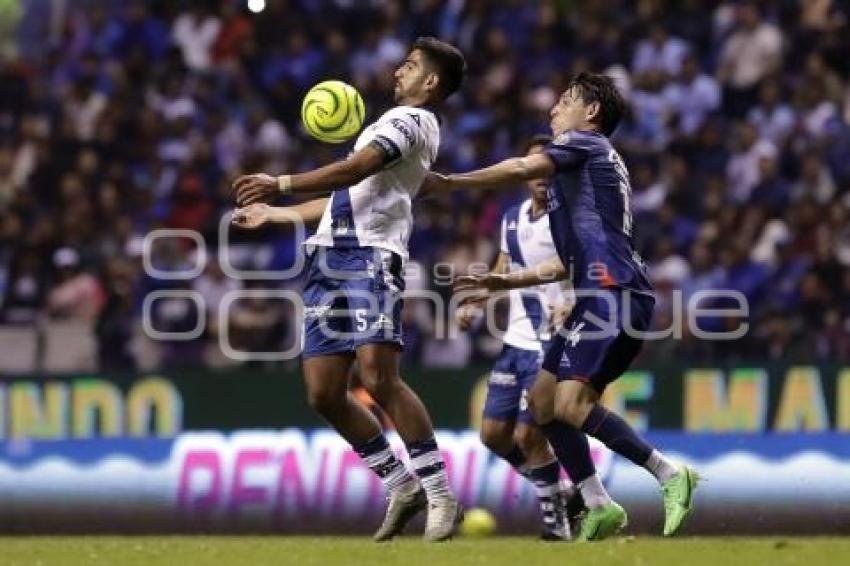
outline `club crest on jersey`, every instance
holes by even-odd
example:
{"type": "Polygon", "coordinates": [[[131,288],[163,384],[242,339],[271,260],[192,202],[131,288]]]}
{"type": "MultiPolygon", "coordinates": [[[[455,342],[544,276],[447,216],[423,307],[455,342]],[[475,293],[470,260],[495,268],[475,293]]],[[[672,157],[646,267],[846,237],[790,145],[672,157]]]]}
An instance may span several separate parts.
{"type": "Polygon", "coordinates": [[[382,313],[372,325],[372,330],[381,330],[392,331],[394,328],[394,324],[391,318],[385,314],[382,313]]]}
{"type": "Polygon", "coordinates": [[[520,240],[525,241],[530,240],[533,236],[533,229],[529,226],[527,226],[519,232],[519,236],[520,240]]]}
{"type": "Polygon", "coordinates": [[[553,141],[553,143],[557,145],[564,145],[568,143],[570,139],[570,134],[569,132],[565,132],[557,136],[553,141]]]}
{"type": "Polygon", "coordinates": [[[349,231],[350,227],[348,218],[343,217],[337,219],[335,230],[335,234],[345,234],[349,231]]]}

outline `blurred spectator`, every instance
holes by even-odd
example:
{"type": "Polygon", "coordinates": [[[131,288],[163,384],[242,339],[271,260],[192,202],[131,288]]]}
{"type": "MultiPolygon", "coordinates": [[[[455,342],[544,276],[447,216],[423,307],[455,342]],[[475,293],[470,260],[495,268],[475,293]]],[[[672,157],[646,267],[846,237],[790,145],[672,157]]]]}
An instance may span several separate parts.
{"type": "Polygon", "coordinates": [[[107,264],[104,276],[104,282],[106,298],[104,307],[100,313],[95,328],[98,344],[98,359],[100,369],[105,371],[114,370],[133,370],[136,366],[135,359],[130,346],[135,324],[133,309],[133,285],[135,274],[131,265],[123,260],[113,259],[107,264]]]}
{"type": "Polygon", "coordinates": [[[792,185],[790,195],[793,200],[812,199],[821,204],[827,204],[831,202],[836,192],[836,186],[831,173],[817,153],[808,153],[801,159],[800,174],[797,182],[792,185]]]}
{"type": "Polygon", "coordinates": [[[758,128],[759,136],[774,143],[779,147],[783,147],[788,137],[793,131],[796,121],[795,113],[790,105],[782,101],[779,83],[772,80],[765,80],[759,88],[758,103],[748,113],[748,120],[758,128]]]}
{"type": "Polygon", "coordinates": [[[771,142],[758,139],[756,130],[750,123],[740,122],[736,130],[736,151],[730,157],[727,167],[727,179],[729,186],[729,195],[734,202],[741,203],[746,202],[750,197],[752,190],[761,181],[761,160],[776,160],[778,156],[777,149],[771,142]]]}
{"type": "Polygon", "coordinates": [[[52,318],[66,319],[95,320],[103,306],[105,301],[104,292],[97,278],[91,274],[80,270],[80,258],[77,251],[71,248],[60,248],[53,254],[53,263],[57,273],[56,283],[47,296],[47,312],[52,318]]]}
{"type": "Polygon", "coordinates": [[[670,35],[662,23],[655,22],[650,28],[647,38],[640,40],[637,44],[632,62],[632,72],[638,74],[654,71],[658,71],[672,77],[679,74],[682,63],[688,50],[688,46],[682,39],[670,35]]]}
{"type": "Polygon", "coordinates": [[[755,2],[745,1],[738,6],[736,15],[737,27],[724,43],[720,54],[718,78],[725,86],[724,99],[725,107],[734,117],[741,117],[754,102],[757,86],[760,81],[778,69],[781,63],[783,44],[782,32],[774,25],[763,20],[755,2]]]}
{"type": "Polygon", "coordinates": [[[188,11],[181,14],[175,19],[172,29],[172,37],[175,44],[181,49],[183,58],[186,66],[195,71],[205,71],[210,68],[212,57],[212,50],[221,29],[220,19],[209,11],[208,3],[203,0],[193,0],[188,11]]]}
{"type": "Polygon", "coordinates": [[[702,125],[707,115],[719,108],[721,100],[720,95],[720,87],[714,78],[706,73],[701,73],[697,60],[691,53],[682,58],[681,68],[676,81],[669,83],[664,92],[667,103],[677,119],[679,132],[687,136],[694,135],[702,125]]]}

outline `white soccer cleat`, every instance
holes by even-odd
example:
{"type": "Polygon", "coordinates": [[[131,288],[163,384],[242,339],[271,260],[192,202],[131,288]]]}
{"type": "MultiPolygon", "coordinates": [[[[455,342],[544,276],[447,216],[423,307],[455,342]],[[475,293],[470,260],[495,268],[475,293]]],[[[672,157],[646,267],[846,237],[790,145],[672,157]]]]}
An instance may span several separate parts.
{"type": "Polygon", "coordinates": [[[440,498],[428,503],[428,512],[425,531],[423,535],[424,540],[430,542],[438,542],[450,539],[456,532],[464,517],[463,507],[454,498],[440,498]]]}
{"type": "Polygon", "coordinates": [[[427,507],[427,499],[425,491],[417,482],[417,489],[409,490],[401,490],[392,492],[388,498],[389,502],[383,523],[372,537],[375,542],[382,542],[390,540],[402,532],[411,519],[427,507]]]}

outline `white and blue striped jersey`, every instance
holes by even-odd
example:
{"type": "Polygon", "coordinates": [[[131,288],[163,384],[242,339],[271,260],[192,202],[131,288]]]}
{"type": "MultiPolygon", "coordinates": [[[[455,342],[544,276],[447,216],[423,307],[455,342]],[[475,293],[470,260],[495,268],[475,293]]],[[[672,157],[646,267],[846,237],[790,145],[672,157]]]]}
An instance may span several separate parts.
{"type": "MultiPolygon", "coordinates": [[[[511,290],[508,328],[503,338],[504,343],[525,350],[542,351],[541,341],[548,341],[552,335],[550,323],[553,306],[564,304],[566,291],[561,282],[554,281],[540,286],[511,290]]],[[[511,208],[504,214],[502,222],[500,251],[510,257],[509,271],[519,271],[539,264],[555,256],[556,252],[550,230],[548,216],[545,211],[536,218],[532,218],[532,201],[528,199],[519,205],[511,208]]]]}
{"type": "Polygon", "coordinates": [[[315,234],[306,241],[307,245],[334,247],[360,247],[371,246],[389,250],[398,254],[406,260],[408,256],[408,242],[413,226],[411,203],[421,186],[426,175],[437,156],[440,140],[439,124],[436,115],[428,109],[406,106],[398,106],[388,111],[361,132],[354,146],[355,152],[376,141],[391,158],[383,170],[348,188],[334,192],[324,212],[315,234]]]}

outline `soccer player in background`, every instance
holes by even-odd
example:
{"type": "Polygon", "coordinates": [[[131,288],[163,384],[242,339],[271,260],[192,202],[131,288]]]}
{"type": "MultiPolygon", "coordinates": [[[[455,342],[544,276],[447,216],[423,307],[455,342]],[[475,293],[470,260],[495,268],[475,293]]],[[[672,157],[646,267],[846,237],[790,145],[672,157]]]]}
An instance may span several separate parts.
{"type": "MultiPolygon", "coordinates": [[[[551,282],[536,288],[511,290],[507,330],[503,337],[503,348],[488,378],[487,392],[480,432],[482,442],[494,453],[506,461],[520,474],[533,483],[540,506],[542,519],[541,538],[545,540],[569,540],[571,535],[566,503],[575,493],[572,487],[561,490],[559,478],[561,469],[544,435],[536,426],[529,410],[527,397],[542,363],[544,346],[551,338],[553,328],[559,327],[569,308],[567,295],[559,282],[551,282]]],[[[520,270],[550,259],[555,253],[547,216],[546,179],[535,179],[525,182],[531,197],[506,211],[501,222],[500,252],[491,271],[498,274],[520,270]]],[[[457,318],[461,329],[468,330],[481,315],[479,307],[463,306],[458,309],[457,318]]],[[[527,145],[526,155],[539,154],[552,139],[548,136],[535,136],[527,145]]],[[[580,498],[575,507],[582,509],[580,498]]]]}
{"type": "Polygon", "coordinates": [[[294,213],[306,223],[321,218],[315,235],[307,240],[308,259],[304,291],[304,345],[302,356],[308,403],[351,444],[358,454],[381,479],[390,496],[385,520],[373,537],[377,542],[392,539],[420,511],[428,507],[424,540],[439,541],[451,538],[464,514],[449,487],[443,460],[436,443],[429,414],[418,397],[400,378],[399,365],[402,342],[401,316],[403,284],[402,267],[408,256],[408,239],[412,229],[411,202],[438,153],[440,136],[435,107],[459,88],[467,66],[459,49],[433,38],[418,38],[395,75],[394,97],[397,105],[360,133],[350,157],[313,171],[277,177],[259,173],[238,178],[234,184],[238,208],[232,220],[238,226],[253,228],[268,222],[290,222],[294,213]],[[347,387],[349,370],[356,359],[359,365],[360,378],[367,391],[392,420],[406,446],[417,478],[395,457],[374,416],[353,398],[347,387]],[[318,199],[284,210],[263,204],[280,194],[334,191],[329,199],[318,199]]]}
{"type": "Polygon", "coordinates": [[[597,540],[614,534],[627,524],[627,514],[605,491],[595,471],[584,432],[600,440],[612,450],[653,474],[661,485],[665,510],[664,535],[676,534],[691,509],[697,474],[688,467],[676,465],[646,442],[623,420],[598,402],[606,386],[626,370],[642,346],[641,332],[649,330],[655,297],[640,256],[633,250],[629,176],[623,161],[608,139],[624,114],[625,103],[610,77],[582,72],[573,78],[549,114],[554,140],[541,153],[510,159],[483,169],[456,175],[429,175],[427,186],[443,190],[494,187],[540,178],[550,178],[547,209],[557,256],[531,269],[503,274],[493,273],[459,278],[457,288],[493,291],[542,284],[553,271],[566,278],[568,265],[578,301],[546,352],[542,368],[528,397],[533,415],[573,482],[577,485],[589,510],[582,523],[580,539],[597,540]]]}

